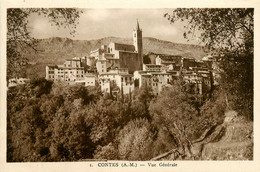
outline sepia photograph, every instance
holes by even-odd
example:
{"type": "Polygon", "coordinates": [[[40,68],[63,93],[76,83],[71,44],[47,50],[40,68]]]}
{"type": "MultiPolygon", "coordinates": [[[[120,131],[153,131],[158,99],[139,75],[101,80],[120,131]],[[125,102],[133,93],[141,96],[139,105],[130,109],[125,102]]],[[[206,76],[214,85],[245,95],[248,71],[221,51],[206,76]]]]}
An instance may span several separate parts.
{"type": "Polygon", "coordinates": [[[260,148],[259,107],[258,74],[259,57],[260,4],[255,0],[239,0],[235,3],[230,0],[209,1],[199,0],[195,3],[191,1],[163,0],[159,2],[127,0],[73,0],[37,2],[33,0],[2,0],[1,5],[1,13],[0,104],[1,113],[0,120],[0,171],[35,171],[40,172],[55,171],[59,172],[80,171],[140,171],[217,172],[221,171],[256,172],[260,170],[260,148]]]}
{"type": "Polygon", "coordinates": [[[106,9],[84,8],[7,8],[6,52],[7,64],[6,72],[7,88],[7,147],[6,158],[7,162],[42,162],[99,161],[115,160],[134,161],[231,160],[253,160],[254,150],[253,112],[254,86],[254,8],[157,8],[139,9],[117,8],[106,9]]]}

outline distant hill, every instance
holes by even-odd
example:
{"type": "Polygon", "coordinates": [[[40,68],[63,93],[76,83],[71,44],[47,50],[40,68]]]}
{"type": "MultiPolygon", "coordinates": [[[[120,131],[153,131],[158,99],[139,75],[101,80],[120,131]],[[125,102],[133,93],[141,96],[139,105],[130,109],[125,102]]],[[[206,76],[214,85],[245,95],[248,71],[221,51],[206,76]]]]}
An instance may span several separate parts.
{"type": "MultiPolygon", "coordinates": [[[[41,50],[37,53],[34,53],[31,49],[23,50],[25,54],[30,61],[38,63],[35,65],[28,65],[28,75],[31,75],[32,68],[36,69],[40,76],[44,76],[45,68],[44,66],[47,64],[59,64],[63,63],[65,59],[69,58],[85,56],[89,55],[91,50],[97,49],[103,44],[107,44],[110,42],[115,42],[128,44],[132,44],[132,40],[133,39],[129,38],[108,37],[104,38],[95,40],[73,40],[68,38],[52,37],[54,38],[43,39],[39,39],[39,44],[38,49],[41,50]]],[[[176,55],[181,55],[185,57],[191,57],[199,59],[206,55],[203,51],[203,47],[202,46],[187,44],[180,44],[149,37],[144,37],[143,42],[144,54],[151,52],[156,53],[160,53],[176,55]]]]}

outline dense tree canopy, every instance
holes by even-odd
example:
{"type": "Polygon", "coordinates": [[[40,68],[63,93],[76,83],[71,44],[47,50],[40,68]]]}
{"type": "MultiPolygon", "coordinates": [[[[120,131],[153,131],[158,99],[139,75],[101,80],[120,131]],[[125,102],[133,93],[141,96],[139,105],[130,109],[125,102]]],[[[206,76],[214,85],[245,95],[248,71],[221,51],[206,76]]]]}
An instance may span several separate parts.
{"type": "MultiPolygon", "coordinates": [[[[67,161],[96,158],[101,159],[118,159],[123,158],[132,159],[139,156],[135,155],[139,150],[132,150],[134,151],[130,157],[125,157],[119,156],[120,152],[115,151],[123,144],[132,144],[132,142],[128,142],[122,133],[128,132],[127,126],[136,122],[128,123],[133,120],[137,120],[138,125],[135,131],[141,130],[141,138],[143,134],[151,136],[150,125],[148,119],[138,120],[138,118],[146,116],[150,100],[146,97],[143,103],[147,103],[146,109],[143,107],[135,111],[136,105],[128,95],[121,97],[119,92],[115,99],[114,95],[107,94],[101,95],[99,87],[91,87],[63,85],[62,83],[53,83],[44,79],[36,79],[27,84],[8,89],[8,103],[8,132],[8,152],[7,157],[8,161],[67,161]],[[145,122],[148,128],[138,128],[145,122]],[[124,132],[120,130],[124,128],[124,132]]],[[[147,96],[137,92],[133,97],[140,98],[147,96]]],[[[142,152],[140,159],[148,159],[142,152]]],[[[136,133],[132,132],[132,137],[136,133]]],[[[149,142],[151,144],[151,137],[149,142]]]]}

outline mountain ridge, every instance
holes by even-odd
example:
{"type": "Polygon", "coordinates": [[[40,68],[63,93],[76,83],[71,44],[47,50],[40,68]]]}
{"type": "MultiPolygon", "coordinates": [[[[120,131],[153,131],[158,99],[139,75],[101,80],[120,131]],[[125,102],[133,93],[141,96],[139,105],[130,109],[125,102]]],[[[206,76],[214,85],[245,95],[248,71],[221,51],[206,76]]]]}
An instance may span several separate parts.
{"type": "MultiPolygon", "coordinates": [[[[46,64],[63,64],[65,59],[76,57],[86,56],[90,55],[90,51],[95,49],[100,48],[101,45],[105,45],[111,42],[115,42],[127,44],[132,44],[132,38],[125,38],[117,37],[109,36],[111,37],[106,37],[98,39],[90,40],[74,40],[69,38],[55,37],[48,38],[42,39],[38,39],[38,46],[39,52],[35,53],[35,52],[29,49],[25,49],[23,53],[28,59],[31,62],[36,62],[38,66],[29,66],[29,69],[37,67],[37,71],[39,70],[40,75],[38,76],[44,77],[45,69],[46,64]]],[[[161,54],[180,55],[186,57],[191,57],[196,59],[200,59],[207,54],[203,51],[203,46],[191,44],[176,43],[155,38],[151,37],[143,37],[143,53],[147,54],[150,52],[161,54]]]]}
{"type": "MultiPolygon", "coordinates": [[[[132,38],[128,37],[123,37],[109,36],[101,38],[95,39],[87,39],[85,40],[73,39],[66,37],[61,37],[55,36],[57,37],[42,38],[36,39],[39,40],[61,40],[59,41],[63,40],[78,41],[100,41],[108,39],[128,40],[132,40],[132,38]]],[[[202,47],[204,46],[200,45],[185,43],[179,43],[166,40],[159,39],[157,38],[151,37],[147,36],[149,37],[143,37],[143,39],[147,39],[157,41],[159,42],[170,43],[178,45],[186,45],[198,47],[202,47]]]]}

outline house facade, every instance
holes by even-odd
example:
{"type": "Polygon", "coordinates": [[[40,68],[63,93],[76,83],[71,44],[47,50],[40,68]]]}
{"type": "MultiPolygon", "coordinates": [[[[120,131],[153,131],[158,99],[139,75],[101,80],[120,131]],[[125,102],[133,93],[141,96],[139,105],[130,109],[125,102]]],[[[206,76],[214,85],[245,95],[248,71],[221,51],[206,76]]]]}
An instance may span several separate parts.
{"type": "Polygon", "coordinates": [[[81,80],[84,80],[85,75],[84,68],[82,65],[81,60],[80,58],[75,58],[71,59],[66,59],[63,65],[50,65],[46,66],[46,78],[47,80],[60,81],[73,82],[81,80]]]}

